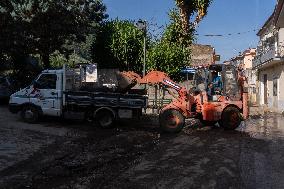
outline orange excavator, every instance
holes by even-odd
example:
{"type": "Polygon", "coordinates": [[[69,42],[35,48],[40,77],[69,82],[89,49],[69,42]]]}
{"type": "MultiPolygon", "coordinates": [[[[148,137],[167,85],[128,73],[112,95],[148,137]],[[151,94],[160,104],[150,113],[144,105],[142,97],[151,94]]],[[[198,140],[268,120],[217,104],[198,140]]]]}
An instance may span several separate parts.
{"type": "Polygon", "coordinates": [[[196,85],[189,90],[170,79],[167,74],[159,71],[152,71],[143,77],[142,78],[137,74],[133,72],[122,72],[122,75],[130,80],[134,84],[140,84],[161,85],[167,89],[171,95],[173,89],[178,94],[171,103],[165,106],[160,110],[159,117],[160,126],[163,131],[170,132],[178,132],[182,130],[185,124],[185,118],[197,118],[206,125],[214,125],[218,122],[220,126],[230,130],[236,129],[240,124],[242,120],[247,119],[249,115],[248,105],[247,78],[242,74],[242,70],[238,70],[235,66],[231,65],[218,64],[214,64],[209,66],[200,68],[196,68],[196,79],[196,85]],[[222,87],[215,91],[211,81],[213,72],[218,74],[222,82],[222,87]]]}

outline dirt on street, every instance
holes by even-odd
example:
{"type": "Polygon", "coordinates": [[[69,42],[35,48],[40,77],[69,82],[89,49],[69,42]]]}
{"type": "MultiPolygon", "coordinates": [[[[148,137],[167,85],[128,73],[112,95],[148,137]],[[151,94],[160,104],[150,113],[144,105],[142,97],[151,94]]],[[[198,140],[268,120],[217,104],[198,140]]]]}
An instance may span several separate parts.
{"type": "Polygon", "coordinates": [[[187,126],[180,134],[167,134],[160,132],[155,117],[147,118],[130,122],[121,122],[113,129],[101,129],[79,120],[64,120],[53,118],[44,118],[37,124],[28,124],[23,122],[18,115],[9,114],[7,106],[0,105],[0,188],[22,189],[27,188],[41,188],[45,189],[56,188],[64,189],[69,188],[182,188],[284,188],[284,118],[281,114],[267,113],[261,115],[255,114],[249,119],[241,124],[237,131],[227,131],[218,127],[200,127],[197,121],[189,120],[187,126]]]}

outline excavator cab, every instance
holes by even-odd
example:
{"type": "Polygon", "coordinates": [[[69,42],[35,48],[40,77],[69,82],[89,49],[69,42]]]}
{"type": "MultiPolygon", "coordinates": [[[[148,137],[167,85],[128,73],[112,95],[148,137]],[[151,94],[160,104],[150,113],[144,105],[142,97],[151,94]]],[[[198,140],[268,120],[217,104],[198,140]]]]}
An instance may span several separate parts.
{"type": "Polygon", "coordinates": [[[217,101],[217,99],[221,96],[225,96],[230,99],[233,100],[240,100],[241,96],[240,86],[238,82],[238,73],[235,66],[231,65],[218,64],[214,64],[212,65],[211,65],[207,68],[199,68],[196,72],[195,77],[194,75],[195,81],[195,88],[198,90],[207,92],[209,102],[210,101],[217,101]]]}
{"type": "Polygon", "coordinates": [[[197,68],[194,76],[194,89],[198,91],[205,91],[208,84],[208,72],[207,68],[197,68]]]}
{"type": "Polygon", "coordinates": [[[222,72],[224,67],[222,64],[213,64],[215,65],[210,65],[208,69],[207,86],[206,91],[208,96],[208,100],[211,101],[216,101],[222,94],[223,96],[223,88],[224,81],[222,76],[222,72]]]}
{"type": "Polygon", "coordinates": [[[221,65],[212,65],[209,67],[203,67],[197,68],[194,77],[194,86],[191,90],[195,92],[195,94],[198,94],[202,92],[206,92],[209,100],[213,100],[214,99],[216,95],[220,95],[223,94],[223,78],[221,77],[222,73],[223,66],[221,65]]]}
{"type": "Polygon", "coordinates": [[[223,86],[224,86],[223,91],[224,96],[229,99],[233,101],[236,101],[241,99],[242,97],[241,92],[242,94],[240,83],[238,83],[238,78],[239,76],[235,66],[231,65],[225,65],[223,68],[222,72],[223,86]]]}

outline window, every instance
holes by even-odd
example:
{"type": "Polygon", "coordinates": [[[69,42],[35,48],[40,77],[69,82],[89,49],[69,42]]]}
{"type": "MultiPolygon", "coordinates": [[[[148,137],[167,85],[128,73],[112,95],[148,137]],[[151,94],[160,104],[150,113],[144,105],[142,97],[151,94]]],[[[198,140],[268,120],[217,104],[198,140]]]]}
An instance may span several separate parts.
{"type": "Polygon", "coordinates": [[[57,78],[56,74],[42,74],[38,80],[36,82],[36,88],[43,89],[56,89],[56,84],[57,78]]]}
{"type": "Polygon", "coordinates": [[[256,87],[253,87],[253,93],[256,94],[257,92],[256,87]]]}

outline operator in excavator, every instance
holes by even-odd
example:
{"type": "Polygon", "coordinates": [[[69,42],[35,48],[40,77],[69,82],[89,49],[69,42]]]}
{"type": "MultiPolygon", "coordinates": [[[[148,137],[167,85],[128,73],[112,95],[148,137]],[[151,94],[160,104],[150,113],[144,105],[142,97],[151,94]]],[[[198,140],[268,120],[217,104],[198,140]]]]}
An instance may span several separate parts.
{"type": "Polygon", "coordinates": [[[213,71],[212,74],[212,80],[214,92],[216,94],[220,94],[222,90],[222,86],[223,86],[221,77],[219,76],[217,71],[213,71]]]}
{"type": "Polygon", "coordinates": [[[213,96],[216,95],[221,95],[222,89],[222,81],[220,76],[218,76],[218,72],[216,71],[212,71],[211,74],[212,77],[211,78],[209,84],[208,82],[207,90],[208,100],[211,101],[213,100],[213,96]]]}
{"type": "Polygon", "coordinates": [[[212,90],[214,90],[213,85],[213,83],[211,82],[208,84],[207,91],[208,100],[211,101],[213,100],[214,91],[212,90]]]}

